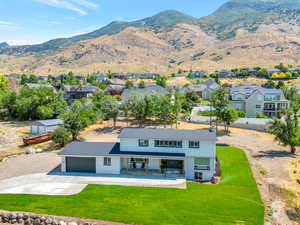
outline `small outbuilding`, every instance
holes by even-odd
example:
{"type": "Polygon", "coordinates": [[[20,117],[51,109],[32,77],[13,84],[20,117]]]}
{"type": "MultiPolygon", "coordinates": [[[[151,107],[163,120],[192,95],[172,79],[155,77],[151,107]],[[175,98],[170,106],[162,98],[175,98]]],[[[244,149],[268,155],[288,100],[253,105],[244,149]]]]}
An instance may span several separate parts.
{"type": "Polygon", "coordinates": [[[53,119],[49,120],[45,120],[35,121],[31,126],[31,133],[34,134],[39,134],[47,132],[51,132],[53,131],[60,126],[63,125],[63,120],[59,119],[53,119]]]}

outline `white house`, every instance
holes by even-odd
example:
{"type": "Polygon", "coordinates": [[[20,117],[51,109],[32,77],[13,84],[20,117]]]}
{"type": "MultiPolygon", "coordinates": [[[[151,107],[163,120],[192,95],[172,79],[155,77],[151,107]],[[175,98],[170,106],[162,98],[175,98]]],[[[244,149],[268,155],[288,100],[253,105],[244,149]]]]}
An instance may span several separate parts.
{"type": "Polygon", "coordinates": [[[59,119],[53,119],[49,120],[44,120],[36,121],[31,124],[31,133],[34,134],[39,134],[47,132],[51,132],[55,130],[57,128],[63,124],[63,121],[59,119]]]}
{"type": "Polygon", "coordinates": [[[124,128],[119,136],[120,142],[113,143],[77,142],[72,143],[59,153],[62,159],[61,170],[65,173],[76,172],[102,174],[119,174],[142,175],[153,175],[171,177],[183,177],[190,180],[205,181],[211,180],[215,173],[216,161],[216,135],[215,131],[205,130],[187,130],[165,129],[124,128]]]}

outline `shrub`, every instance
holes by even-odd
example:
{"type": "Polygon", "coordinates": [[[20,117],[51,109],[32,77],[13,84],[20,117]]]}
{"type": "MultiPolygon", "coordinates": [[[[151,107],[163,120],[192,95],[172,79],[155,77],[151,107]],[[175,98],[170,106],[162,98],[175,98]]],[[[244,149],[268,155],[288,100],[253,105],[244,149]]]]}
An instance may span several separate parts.
{"type": "Polygon", "coordinates": [[[256,114],[256,118],[258,118],[267,119],[268,117],[264,115],[260,114],[256,114]]]}
{"type": "Polygon", "coordinates": [[[60,127],[55,130],[54,130],[52,139],[54,143],[58,144],[62,147],[63,147],[67,144],[71,142],[72,138],[71,137],[71,133],[64,127],[60,127]]]}

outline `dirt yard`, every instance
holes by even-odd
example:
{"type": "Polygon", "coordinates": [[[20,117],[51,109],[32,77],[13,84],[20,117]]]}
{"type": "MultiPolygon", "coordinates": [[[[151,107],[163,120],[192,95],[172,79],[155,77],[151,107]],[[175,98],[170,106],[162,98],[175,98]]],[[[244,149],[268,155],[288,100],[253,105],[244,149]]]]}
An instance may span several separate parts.
{"type": "Polygon", "coordinates": [[[40,152],[57,150],[51,141],[39,144],[28,146],[24,146],[23,144],[23,140],[22,138],[28,135],[30,131],[30,122],[0,122],[0,161],[8,156],[15,155],[20,155],[26,153],[26,150],[30,148],[36,150],[40,152]]]}
{"type": "MultiPolygon", "coordinates": [[[[300,204],[300,149],[298,149],[298,155],[293,155],[289,153],[288,148],[279,145],[273,141],[272,135],[255,131],[232,128],[230,136],[225,135],[218,138],[219,143],[232,145],[246,150],[247,155],[251,165],[264,201],[266,206],[266,225],[287,225],[300,224],[299,212],[300,204]]],[[[49,171],[56,167],[59,163],[58,158],[54,153],[43,153],[39,154],[18,156],[9,159],[5,162],[0,164],[0,180],[6,177],[17,176],[32,173],[36,173],[49,171]],[[45,165],[39,162],[49,160],[45,165]]],[[[80,137],[82,141],[105,142],[117,141],[117,135],[123,127],[132,127],[137,125],[122,121],[119,121],[116,128],[112,128],[112,122],[106,122],[94,125],[83,131],[80,137]]],[[[24,152],[24,147],[20,146],[21,142],[20,136],[27,132],[28,127],[25,125],[6,124],[0,123],[0,127],[7,127],[12,130],[10,134],[11,141],[1,146],[0,147],[0,157],[4,152],[7,154],[13,154],[17,152],[24,152]],[[13,140],[17,140],[16,144],[13,140]]],[[[195,129],[208,128],[204,125],[181,122],[178,127],[180,129],[195,129]]],[[[36,148],[40,147],[44,150],[51,150],[51,142],[38,146],[32,146],[36,148]]]]}

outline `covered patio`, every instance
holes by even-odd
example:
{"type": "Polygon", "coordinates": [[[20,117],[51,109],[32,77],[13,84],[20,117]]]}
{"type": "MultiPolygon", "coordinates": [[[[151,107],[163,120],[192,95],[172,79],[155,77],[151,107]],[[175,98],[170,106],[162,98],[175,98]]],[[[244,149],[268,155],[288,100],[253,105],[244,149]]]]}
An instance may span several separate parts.
{"type": "Polygon", "coordinates": [[[121,160],[121,173],[123,174],[134,175],[146,175],[166,177],[180,177],[184,178],[185,176],[184,165],[184,159],[180,159],[176,158],[172,159],[168,158],[168,159],[161,158],[145,157],[137,157],[131,156],[133,157],[122,157],[121,160]]]}

